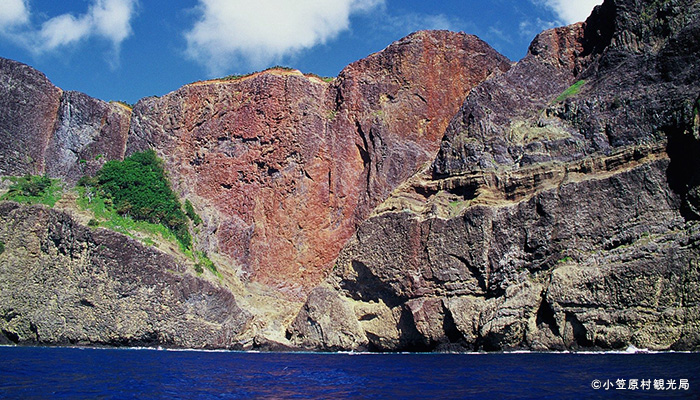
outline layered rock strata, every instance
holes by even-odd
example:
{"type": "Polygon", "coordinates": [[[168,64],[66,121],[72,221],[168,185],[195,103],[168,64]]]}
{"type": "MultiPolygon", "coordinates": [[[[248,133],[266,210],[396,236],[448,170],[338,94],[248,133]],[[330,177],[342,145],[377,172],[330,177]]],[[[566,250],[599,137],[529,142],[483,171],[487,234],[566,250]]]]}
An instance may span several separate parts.
{"type": "Polygon", "coordinates": [[[700,127],[698,73],[700,5],[697,1],[615,1],[605,1],[585,23],[544,32],[534,40],[526,57],[507,72],[487,80],[472,91],[449,126],[434,164],[405,182],[362,224],[340,255],[329,279],[312,293],[287,332],[290,340],[301,347],[323,349],[418,350],[467,350],[617,348],[700,349],[700,286],[698,202],[700,127]],[[355,316],[338,322],[337,315],[355,316]]]}

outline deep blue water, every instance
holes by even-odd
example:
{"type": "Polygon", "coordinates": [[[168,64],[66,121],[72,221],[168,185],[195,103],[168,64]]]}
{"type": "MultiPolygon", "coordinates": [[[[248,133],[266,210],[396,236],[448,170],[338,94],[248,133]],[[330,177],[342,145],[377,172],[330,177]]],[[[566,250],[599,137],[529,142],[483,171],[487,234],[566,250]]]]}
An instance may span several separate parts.
{"type": "Polygon", "coordinates": [[[700,398],[700,353],[622,354],[555,354],[533,353],[465,354],[362,354],[265,353],[178,351],[165,351],[138,349],[107,349],[0,347],[0,398],[17,399],[247,399],[262,398],[285,399],[509,399],[521,398],[544,399],[624,398],[700,398]],[[667,390],[654,389],[653,381],[662,379],[667,390]],[[639,390],[629,390],[630,379],[637,379],[639,390]],[[617,379],[624,379],[624,389],[616,389],[617,379]],[[650,380],[650,389],[642,389],[643,380],[650,380]],[[601,384],[600,389],[593,389],[592,382],[597,379],[601,384]],[[679,388],[687,380],[687,390],[679,388]]]}

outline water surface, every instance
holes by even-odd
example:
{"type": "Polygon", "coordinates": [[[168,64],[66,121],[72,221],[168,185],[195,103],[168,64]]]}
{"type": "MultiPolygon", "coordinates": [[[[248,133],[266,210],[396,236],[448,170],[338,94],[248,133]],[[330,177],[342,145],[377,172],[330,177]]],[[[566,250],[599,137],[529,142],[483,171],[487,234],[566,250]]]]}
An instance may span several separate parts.
{"type": "Polygon", "coordinates": [[[252,399],[256,398],[289,399],[504,399],[526,398],[539,399],[624,398],[700,398],[700,353],[612,354],[528,353],[470,354],[398,354],[264,353],[71,348],[0,347],[0,398],[17,399],[252,399]],[[651,383],[662,379],[667,390],[655,389],[651,383]],[[638,389],[630,391],[631,380],[637,380],[638,389]],[[649,390],[640,387],[643,380],[649,380],[649,390]],[[680,388],[681,379],[687,382],[687,390],[680,388]],[[624,389],[619,389],[619,380],[624,380],[624,389]]]}

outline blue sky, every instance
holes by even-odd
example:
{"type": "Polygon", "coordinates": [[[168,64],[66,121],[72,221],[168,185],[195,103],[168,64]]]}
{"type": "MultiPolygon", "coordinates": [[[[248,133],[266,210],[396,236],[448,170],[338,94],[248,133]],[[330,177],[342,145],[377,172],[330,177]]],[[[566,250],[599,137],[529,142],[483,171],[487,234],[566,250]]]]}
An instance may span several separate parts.
{"type": "Polygon", "coordinates": [[[104,100],[122,100],[133,104],[142,97],[165,94],[193,81],[234,74],[243,74],[276,65],[283,65],[325,76],[336,76],[344,66],[381,49],[414,31],[424,29],[447,29],[475,34],[514,61],[524,56],[530,41],[541,30],[585,19],[600,0],[496,0],[492,1],[452,0],[447,1],[379,0],[0,0],[0,56],[24,62],[44,72],[53,83],[65,90],[77,90],[104,100]]]}

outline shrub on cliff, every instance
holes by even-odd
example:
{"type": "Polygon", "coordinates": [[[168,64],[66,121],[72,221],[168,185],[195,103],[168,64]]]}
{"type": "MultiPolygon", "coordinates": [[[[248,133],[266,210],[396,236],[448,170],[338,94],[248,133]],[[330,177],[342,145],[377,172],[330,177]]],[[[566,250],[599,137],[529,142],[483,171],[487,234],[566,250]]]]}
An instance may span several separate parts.
{"type": "Polygon", "coordinates": [[[122,161],[114,160],[108,161],[97,174],[95,178],[86,177],[80,180],[78,184],[86,187],[91,186],[97,188],[99,194],[111,200],[115,211],[122,216],[127,216],[133,219],[145,221],[166,226],[185,248],[190,248],[192,239],[188,229],[187,217],[181,208],[181,204],[172,190],[166,176],[161,162],[157,157],[154,151],[150,150],[145,152],[133,154],[122,161]]]}
{"type": "Polygon", "coordinates": [[[46,176],[37,176],[27,175],[22,177],[8,177],[12,182],[7,193],[0,198],[0,200],[11,200],[23,203],[29,203],[31,204],[40,203],[52,206],[56,203],[61,196],[62,189],[58,179],[51,179],[46,176]]]}

